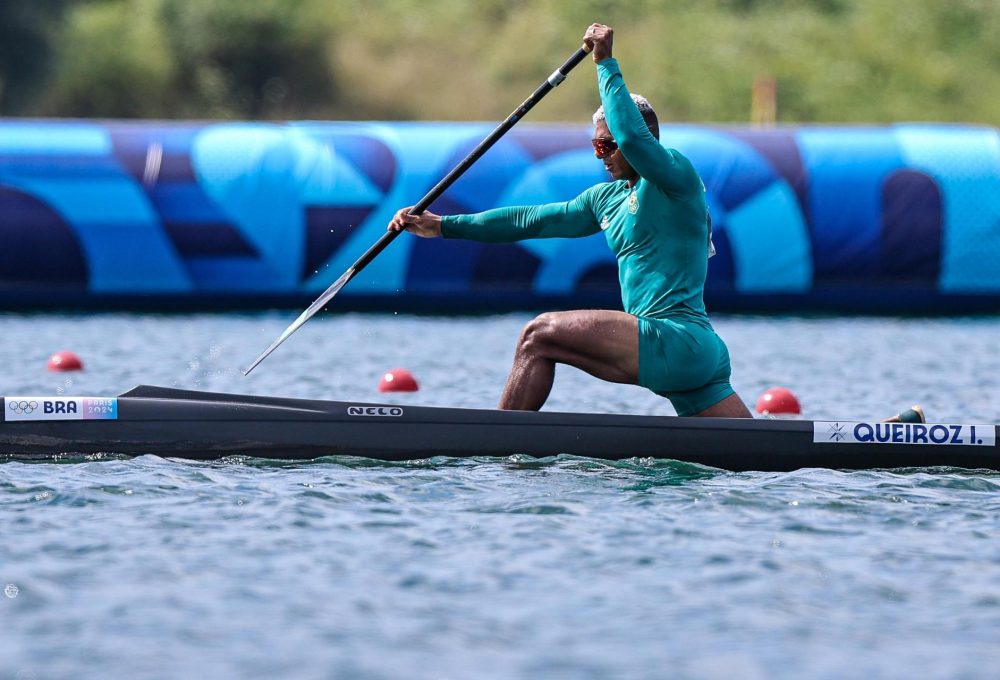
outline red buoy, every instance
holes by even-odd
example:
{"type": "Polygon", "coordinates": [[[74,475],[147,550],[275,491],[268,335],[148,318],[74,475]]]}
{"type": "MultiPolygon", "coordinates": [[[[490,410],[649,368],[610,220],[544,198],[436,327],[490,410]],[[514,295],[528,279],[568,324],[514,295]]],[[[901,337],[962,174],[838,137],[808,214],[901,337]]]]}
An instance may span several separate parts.
{"type": "Polygon", "coordinates": [[[798,398],[787,388],[777,386],[768,389],[758,398],[755,408],[759,414],[769,415],[801,414],[801,407],[798,398]]]}
{"type": "Polygon", "coordinates": [[[378,387],[379,392],[413,392],[419,390],[418,385],[413,375],[409,370],[402,368],[398,368],[390,370],[383,374],[378,387]]]}
{"type": "Polygon", "coordinates": [[[74,371],[83,370],[83,365],[79,357],[73,351],[61,351],[52,355],[48,360],[47,367],[49,371],[74,371]]]}

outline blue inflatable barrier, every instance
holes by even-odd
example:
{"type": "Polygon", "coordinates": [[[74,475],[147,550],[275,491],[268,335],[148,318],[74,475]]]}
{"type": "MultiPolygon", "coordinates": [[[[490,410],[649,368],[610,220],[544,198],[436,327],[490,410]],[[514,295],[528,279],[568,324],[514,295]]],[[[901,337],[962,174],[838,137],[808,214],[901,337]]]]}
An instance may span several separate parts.
{"type": "MultiPolygon", "coordinates": [[[[488,123],[208,123],[38,121],[0,120],[0,307],[9,308],[56,306],[176,308],[298,306],[313,300],[381,235],[394,210],[416,201],[494,128],[488,123]]],[[[710,262],[706,298],[710,309],[736,311],[823,311],[944,313],[1000,310],[1000,136],[996,128],[959,125],[904,124],[878,127],[797,127],[770,129],[665,125],[662,141],[692,159],[705,181],[718,254],[710,262]]],[[[615,261],[601,234],[583,239],[551,239],[500,245],[402,236],[337,296],[341,309],[455,311],[620,305],[615,261]]],[[[474,212],[494,207],[568,200],[607,177],[590,149],[590,126],[520,124],[484,156],[430,209],[441,213],[474,212]]]]}

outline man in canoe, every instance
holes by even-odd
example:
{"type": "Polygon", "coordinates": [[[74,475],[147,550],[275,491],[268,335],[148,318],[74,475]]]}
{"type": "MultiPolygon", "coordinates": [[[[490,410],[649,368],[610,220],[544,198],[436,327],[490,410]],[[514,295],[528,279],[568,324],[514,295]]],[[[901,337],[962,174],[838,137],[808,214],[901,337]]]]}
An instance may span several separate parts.
{"type": "Polygon", "coordinates": [[[594,115],[594,150],[613,180],[590,188],[569,202],[526,207],[499,208],[472,215],[439,216],[429,212],[412,217],[406,207],[397,212],[388,225],[389,230],[406,230],[423,237],[463,238],[485,242],[509,242],[532,238],[588,236],[602,230],[617,259],[624,311],[588,310],[544,313],[528,323],[519,339],[511,372],[499,402],[500,409],[539,410],[549,396],[557,363],[569,364],[607,381],[640,385],[670,400],[679,416],[753,417],[730,385],[731,366],[727,347],[711,326],[703,301],[708,259],[714,252],[703,183],[689,160],[677,151],[660,146],[657,114],[643,97],[629,94],[612,51],[613,29],[593,23],[583,36],[596,64],[601,106],[594,115]]]}

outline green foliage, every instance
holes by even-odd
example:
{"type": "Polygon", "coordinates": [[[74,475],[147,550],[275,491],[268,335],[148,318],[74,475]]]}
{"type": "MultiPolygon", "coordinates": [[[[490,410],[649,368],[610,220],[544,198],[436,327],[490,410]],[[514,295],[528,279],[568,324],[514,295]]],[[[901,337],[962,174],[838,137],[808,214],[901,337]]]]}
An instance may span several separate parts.
{"type": "Polygon", "coordinates": [[[14,0],[5,0],[0,3],[0,115],[16,111],[28,105],[41,92],[53,54],[52,46],[54,35],[53,26],[59,23],[67,0],[34,0],[30,2],[18,2],[14,0]]]}
{"type": "Polygon", "coordinates": [[[174,68],[173,63],[164,48],[163,36],[158,29],[154,6],[120,0],[113,2],[79,4],[70,11],[63,40],[59,67],[46,103],[48,110],[59,115],[82,116],[156,116],[168,105],[174,68]]]}
{"type": "MultiPolygon", "coordinates": [[[[886,122],[900,120],[969,121],[996,124],[1000,121],[1000,7],[995,0],[634,0],[624,3],[587,0],[201,0],[36,0],[0,4],[0,112],[42,115],[277,119],[281,118],[497,120],[503,118],[578,45],[586,26],[596,20],[616,27],[615,50],[630,88],[649,97],[665,120],[747,122],[750,116],[751,84],[760,75],[777,81],[779,122],[886,122]]],[[[583,66],[532,113],[532,120],[586,121],[597,102],[592,70],[583,66]]]]}
{"type": "Polygon", "coordinates": [[[244,0],[162,0],[165,33],[178,69],[178,85],[195,105],[192,114],[205,113],[216,116],[281,117],[309,112],[331,102],[334,96],[333,79],[326,56],[326,43],[331,31],[312,0],[282,0],[278,2],[248,2],[244,0]]]}

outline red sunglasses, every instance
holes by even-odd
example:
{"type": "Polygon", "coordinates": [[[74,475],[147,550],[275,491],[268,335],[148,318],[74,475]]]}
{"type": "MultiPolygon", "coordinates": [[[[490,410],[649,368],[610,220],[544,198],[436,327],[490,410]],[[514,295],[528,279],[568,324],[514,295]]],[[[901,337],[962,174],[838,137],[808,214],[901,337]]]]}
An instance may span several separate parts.
{"type": "Polygon", "coordinates": [[[614,153],[619,148],[616,142],[607,138],[595,138],[591,140],[597,158],[604,158],[614,153]]]}

